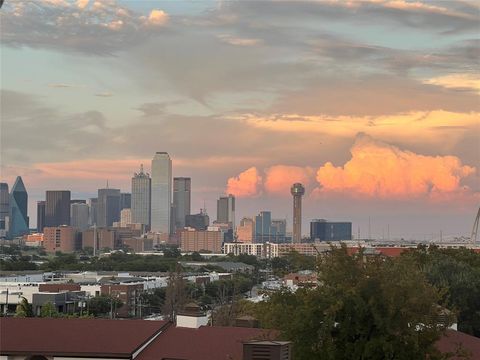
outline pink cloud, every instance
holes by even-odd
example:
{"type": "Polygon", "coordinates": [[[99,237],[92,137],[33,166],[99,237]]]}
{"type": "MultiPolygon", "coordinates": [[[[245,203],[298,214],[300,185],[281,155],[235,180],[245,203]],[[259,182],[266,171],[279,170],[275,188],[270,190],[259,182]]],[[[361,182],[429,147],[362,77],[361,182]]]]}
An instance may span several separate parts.
{"type": "Polygon", "coordinates": [[[290,196],[290,188],[294,183],[299,182],[308,187],[314,180],[314,176],[315,172],[313,168],[308,167],[304,167],[280,165],[276,165],[266,169],[265,174],[264,189],[269,193],[281,194],[290,196]]]}
{"type": "Polygon", "coordinates": [[[238,175],[238,176],[229,178],[227,182],[227,193],[235,195],[237,197],[256,197],[261,194],[261,190],[262,178],[259,173],[256,167],[251,167],[238,175]]]}

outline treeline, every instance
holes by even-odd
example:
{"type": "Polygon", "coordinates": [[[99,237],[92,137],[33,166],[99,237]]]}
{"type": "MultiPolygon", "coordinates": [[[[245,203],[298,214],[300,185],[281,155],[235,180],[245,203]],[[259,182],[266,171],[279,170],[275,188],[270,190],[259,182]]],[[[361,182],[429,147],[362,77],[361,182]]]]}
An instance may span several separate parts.
{"type": "Polygon", "coordinates": [[[480,255],[468,249],[440,249],[434,246],[427,247],[423,246],[407,252],[396,258],[367,255],[362,249],[358,254],[349,255],[345,245],[319,257],[315,264],[318,276],[318,286],[314,288],[299,288],[295,293],[287,289],[269,293],[269,300],[254,304],[242,301],[226,306],[221,312],[233,312],[234,316],[251,315],[259,320],[261,327],[280,330],[283,338],[294,342],[294,359],[307,359],[447,359],[454,355],[458,358],[468,358],[468,354],[460,346],[456,354],[441,354],[434,345],[449,325],[458,322],[458,330],[480,337],[480,255]]]}

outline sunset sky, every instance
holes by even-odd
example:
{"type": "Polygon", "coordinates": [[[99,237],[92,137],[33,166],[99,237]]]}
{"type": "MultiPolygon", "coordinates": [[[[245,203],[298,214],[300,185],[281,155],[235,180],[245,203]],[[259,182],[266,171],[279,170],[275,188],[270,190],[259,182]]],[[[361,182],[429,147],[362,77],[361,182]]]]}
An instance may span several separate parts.
{"type": "Polygon", "coordinates": [[[18,2],[6,0],[1,10],[1,178],[12,186],[16,175],[22,176],[30,196],[29,213],[33,227],[36,222],[36,201],[44,199],[45,190],[70,189],[74,198],[90,198],[109,181],[110,186],[130,191],[131,176],[143,162],[148,171],[155,151],[167,151],[173,159],[174,176],[192,176],[192,212],[197,212],[205,203],[212,220],[216,215],[216,197],[227,192],[237,195],[237,219],[270,209],[274,218],[287,218],[291,227],[292,209],[289,188],[293,182],[302,182],[307,190],[304,200],[304,233],[308,233],[308,222],[315,218],[353,221],[353,233],[366,237],[369,217],[372,235],[382,237],[390,226],[391,237],[426,238],[439,235],[469,235],[480,203],[480,9],[476,1],[415,1],[391,0],[286,2],[282,1],[67,1],[59,0],[18,2]]]}

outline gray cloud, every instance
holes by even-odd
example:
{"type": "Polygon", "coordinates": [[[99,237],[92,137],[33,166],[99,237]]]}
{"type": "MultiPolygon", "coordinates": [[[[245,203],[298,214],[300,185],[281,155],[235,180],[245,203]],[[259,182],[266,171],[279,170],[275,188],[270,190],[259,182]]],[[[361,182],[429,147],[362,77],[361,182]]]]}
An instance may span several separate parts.
{"type": "Polygon", "coordinates": [[[95,111],[88,111],[76,114],[63,114],[57,109],[42,105],[41,98],[31,95],[2,89],[1,94],[2,108],[1,112],[2,124],[2,155],[6,164],[13,163],[25,163],[58,161],[85,156],[94,156],[100,150],[104,151],[109,149],[108,143],[114,131],[106,127],[106,121],[102,113],[95,111]]]}

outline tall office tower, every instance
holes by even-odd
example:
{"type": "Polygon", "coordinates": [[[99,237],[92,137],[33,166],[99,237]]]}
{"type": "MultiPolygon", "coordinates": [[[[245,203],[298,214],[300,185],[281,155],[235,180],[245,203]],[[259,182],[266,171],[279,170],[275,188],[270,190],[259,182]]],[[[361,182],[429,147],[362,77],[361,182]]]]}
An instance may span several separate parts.
{"type": "Polygon", "coordinates": [[[29,233],[29,219],[27,215],[28,205],[28,195],[22,179],[20,176],[18,176],[11,190],[9,201],[9,221],[10,223],[8,227],[9,231],[8,233],[9,237],[14,237],[23,235],[29,233]]]}
{"type": "Polygon", "coordinates": [[[276,243],[281,243],[285,241],[286,233],[286,219],[272,219],[271,225],[272,227],[272,241],[276,243]]]}
{"type": "Polygon", "coordinates": [[[173,181],[173,204],[175,220],[175,229],[181,229],[185,227],[185,217],[191,213],[191,178],[187,177],[175,177],[173,181]]]}
{"type": "Polygon", "coordinates": [[[302,215],[301,211],[302,205],[302,197],[305,192],[304,186],[300,183],[294,183],[291,188],[291,193],[293,197],[293,243],[301,243],[301,229],[302,215]]]}
{"type": "Polygon", "coordinates": [[[225,197],[220,197],[217,201],[217,223],[228,223],[232,229],[235,229],[235,197],[230,194],[225,197]]]}
{"type": "Polygon", "coordinates": [[[6,183],[0,183],[0,230],[2,230],[6,229],[6,219],[8,218],[9,214],[9,191],[8,184],[6,183]]]}
{"type": "Polygon", "coordinates": [[[89,206],[84,203],[72,203],[71,206],[71,223],[70,221],[71,226],[79,230],[79,231],[83,231],[89,228],[89,206]]]}
{"type": "Polygon", "coordinates": [[[271,212],[269,211],[261,211],[255,218],[255,242],[259,243],[263,243],[272,241],[272,233],[271,212]]]}
{"type": "Polygon", "coordinates": [[[70,209],[71,191],[46,191],[45,218],[45,227],[55,227],[63,225],[70,225],[70,209]]]}
{"type": "Polygon", "coordinates": [[[253,219],[244,217],[240,222],[240,224],[237,228],[237,240],[241,242],[249,243],[253,243],[254,233],[255,223],[253,219]]]}
{"type": "Polygon", "coordinates": [[[166,234],[170,234],[170,224],[172,196],[172,162],[167,152],[156,152],[152,161],[151,190],[151,230],[155,232],[160,232],[166,234]]]}
{"type": "Polygon", "coordinates": [[[97,216],[96,214],[97,226],[100,227],[107,227],[112,226],[114,222],[118,222],[120,219],[120,190],[118,189],[104,188],[106,189],[98,189],[97,216]]]}
{"type": "Polygon", "coordinates": [[[97,214],[98,202],[98,198],[91,198],[88,200],[89,212],[89,225],[92,226],[97,223],[97,214]]]}
{"type": "Polygon", "coordinates": [[[134,173],[134,177],[133,175],[131,188],[132,186],[131,211],[132,223],[139,223],[144,225],[148,228],[150,228],[151,218],[151,179],[148,173],[144,173],[143,165],[141,165],[139,173],[134,173]]]}
{"type": "Polygon", "coordinates": [[[120,210],[126,209],[127,208],[131,208],[131,193],[121,193],[120,196],[120,210]]]}
{"type": "Polygon", "coordinates": [[[40,233],[42,233],[45,226],[45,217],[46,201],[37,201],[37,231],[40,233]]]}
{"type": "Polygon", "coordinates": [[[200,213],[196,214],[192,214],[186,215],[185,220],[185,226],[188,227],[193,228],[197,230],[207,230],[207,229],[210,224],[209,216],[208,215],[205,211],[204,209],[200,209],[200,213]]]}

